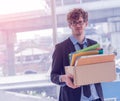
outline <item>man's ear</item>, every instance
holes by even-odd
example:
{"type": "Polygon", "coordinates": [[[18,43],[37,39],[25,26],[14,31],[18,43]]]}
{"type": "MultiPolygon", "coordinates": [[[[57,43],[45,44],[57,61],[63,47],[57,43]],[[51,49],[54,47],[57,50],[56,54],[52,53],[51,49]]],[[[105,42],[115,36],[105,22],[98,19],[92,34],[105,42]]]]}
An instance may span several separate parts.
{"type": "Polygon", "coordinates": [[[72,25],[70,24],[68,24],[68,25],[70,29],[72,25]]]}

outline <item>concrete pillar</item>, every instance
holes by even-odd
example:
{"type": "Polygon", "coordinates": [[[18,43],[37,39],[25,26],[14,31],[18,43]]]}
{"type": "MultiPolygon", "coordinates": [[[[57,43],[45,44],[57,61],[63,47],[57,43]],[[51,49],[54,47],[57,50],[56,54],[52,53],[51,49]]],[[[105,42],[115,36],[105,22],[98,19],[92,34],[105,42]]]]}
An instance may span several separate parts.
{"type": "Polygon", "coordinates": [[[57,24],[56,11],[56,4],[55,0],[51,0],[51,11],[52,15],[51,13],[52,18],[52,22],[53,34],[53,43],[54,47],[57,42],[56,38],[57,40],[57,24]]]}
{"type": "Polygon", "coordinates": [[[5,43],[4,41],[6,48],[6,53],[5,51],[6,55],[6,66],[5,64],[6,68],[5,66],[6,71],[5,69],[6,73],[5,75],[6,75],[10,76],[15,75],[15,67],[14,54],[14,47],[15,37],[15,33],[14,32],[6,31],[1,32],[3,33],[5,40],[4,39],[5,43]]]}

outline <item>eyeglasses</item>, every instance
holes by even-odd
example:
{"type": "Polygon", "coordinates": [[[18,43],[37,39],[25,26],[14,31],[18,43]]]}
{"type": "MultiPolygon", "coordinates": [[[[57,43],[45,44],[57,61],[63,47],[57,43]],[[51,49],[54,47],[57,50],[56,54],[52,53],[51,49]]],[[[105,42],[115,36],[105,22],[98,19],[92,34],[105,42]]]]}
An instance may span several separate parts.
{"type": "Polygon", "coordinates": [[[75,26],[78,25],[76,24],[82,25],[86,22],[82,21],[80,21],[76,22],[78,21],[73,21],[71,24],[75,26]]]}

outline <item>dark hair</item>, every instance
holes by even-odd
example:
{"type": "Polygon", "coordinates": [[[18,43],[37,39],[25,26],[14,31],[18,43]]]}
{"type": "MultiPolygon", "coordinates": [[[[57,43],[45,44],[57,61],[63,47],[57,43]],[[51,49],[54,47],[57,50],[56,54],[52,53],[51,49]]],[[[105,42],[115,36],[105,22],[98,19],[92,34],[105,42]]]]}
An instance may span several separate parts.
{"type": "Polygon", "coordinates": [[[67,15],[67,20],[70,25],[73,21],[75,21],[79,19],[79,17],[82,17],[85,23],[86,22],[88,21],[88,13],[84,10],[81,8],[74,8],[74,9],[70,11],[67,15]]]}

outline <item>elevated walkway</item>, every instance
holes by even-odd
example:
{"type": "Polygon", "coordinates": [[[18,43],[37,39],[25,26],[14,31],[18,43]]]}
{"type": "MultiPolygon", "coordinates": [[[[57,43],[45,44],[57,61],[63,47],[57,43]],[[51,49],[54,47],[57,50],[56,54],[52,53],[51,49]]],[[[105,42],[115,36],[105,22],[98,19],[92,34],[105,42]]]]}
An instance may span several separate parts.
{"type": "Polygon", "coordinates": [[[70,5],[65,5],[57,7],[56,8],[56,13],[57,15],[62,14],[66,14],[70,9],[75,8],[79,8],[79,7],[83,8],[88,11],[102,10],[115,8],[119,8],[120,6],[120,0],[99,0],[101,1],[97,1],[91,2],[81,3],[70,5]]]}
{"type": "MultiPolygon", "coordinates": [[[[63,27],[67,26],[66,18],[66,14],[70,9],[78,7],[81,7],[85,9],[89,12],[89,19],[90,23],[96,23],[103,22],[107,22],[109,18],[116,17],[120,16],[120,0],[100,0],[102,1],[89,2],[85,3],[81,3],[70,5],[64,5],[57,7],[56,8],[57,22],[57,26],[59,27],[63,27]]],[[[25,31],[38,30],[42,29],[51,28],[52,24],[52,17],[49,8],[48,12],[42,13],[40,10],[36,11],[26,12],[14,14],[6,15],[0,17],[0,30],[7,31],[11,30],[15,32],[21,32],[25,31]]]]}

